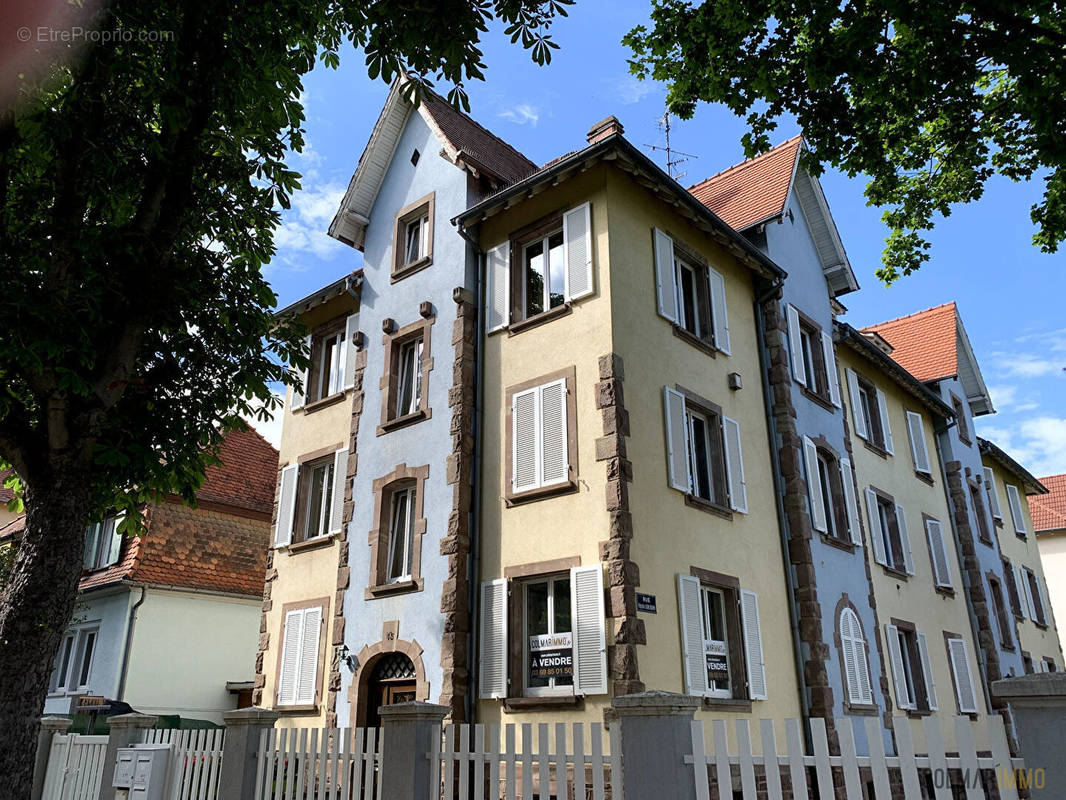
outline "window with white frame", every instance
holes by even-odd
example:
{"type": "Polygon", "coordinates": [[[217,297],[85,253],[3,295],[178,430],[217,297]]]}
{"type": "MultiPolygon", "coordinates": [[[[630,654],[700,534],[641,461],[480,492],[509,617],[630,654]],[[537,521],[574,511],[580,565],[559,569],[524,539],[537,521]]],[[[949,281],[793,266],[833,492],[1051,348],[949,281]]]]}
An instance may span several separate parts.
{"type": "Polygon", "coordinates": [[[1017,535],[1024,537],[1028,529],[1022,504],[1020,492],[1016,486],[1009,484],[1005,484],[1005,489],[1011,514],[1014,529],[1017,535]]]}
{"type": "Polygon", "coordinates": [[[970,664],[969,650],[966,641],[960,637],[948,636],[946,641],[958,706],[959,713],[978,713],[978,688],[974,681],[973,674],[970,664]]]}
{"type": "Polygon", "coordinates": [[[861,536],[850,459],[840,458],[825,446],[819,446],[810,437],[804,437],[804,458],[807,475],[808,497],[812,527],[830,538],[860,546],[861,536]]]}
{"type": "Polygon", "coordinates": [[[429,219],[428,214],[423,214],[407,222],[405,226],[404,245],[404,259],[403,266],[409,266],[423,258],[428,252],[429,219]]]}
{"type": "Polygon", "coordinates": [[[433,228],[435,196],[431,193],[401,209],[396,215],[394,224],[392,277],[393,281],[399,280],[431,264],[433,252],[433,228]]]}
{"type": "Polygon", "coordinates": [[[884,393],[864,377],[849,368],[845,370],[851,401],[855,433],[875,448],[889,454],[894,454],[893,439],[887,409],[887,402],[884,393]]]}
{"type": "Polygon", "coordinates": [[[99,634],[99,624],[92,624],[75,628],[65,634],[55,661],[49,681],[49,694],[58,694],[84,692],[89,688],[93,659],[99,634]]]}
{"type": "Polygon", "coordinates": [[[568,370],[561,373],[556,373],[543,383],[537,381],[507,390],[510,398],[509,453],[509,497],[519,497],[525,494],[555,488],[565,490],[573,485],[572,449],[575,434],[574,427],[573,371],[568,370]]]}
{"type": "Polygon", "coordinates": [[[328,456],[308,464],[304,472],[306,477],[304,487],[306,498],[302,523],[298,529],[295,540],[302,541],[316,538],[327,534],[329,529],[329,516],[332,505],[334,482],[334,457],[328,456]]]}
{"type": "Polygon", "coordinates": [[[726,354],[731,353],[726,306],[724,277],[694,251],[661,230],[653,229],[653,242],[659,314],[676,325],[677,329],[702,342],[709,347],[726,354]]]}
{"type": "Polygon", "coordinates": [[[947,547],[941,523],[937,520],[924,515],[923,519],[930,556],[930,560],[935,586],[939,588],[952,589],[953,585],[947,547]]]}
{"type": "Polygon", "coordinates": [[[1046,597],[1041,580],[1029,567],[1021,567],[1021,571],[1023,582],[1022,590],[1028,606],[1030,619],[1035,623],[1042,626],[1047,626],[1048,620],[1046,611],[1047,605],[1046,597]]]}
{"type": "Polygon", "coordinates": [[[274,533],[274,546],[279,547],[315,539],[340,532],[343,523],[342,518],[348,455],[348,448],[342,448],[332,453],[300,464],[291,464],[282,469],[278,506],[278,513],[274,533]]]}
{"type": "Polygon", "coordinates": [[[561,228],[539,237],[521,246],[522,266],[521,282],[522,290],[522,303],[521,308],[522,318],[529,318],[562,305],[565,301],[565,258],[563,232],[561,228]]]}
{"type": "Polygon", "coordinates": [[[559,575],[534,579],[522,583],[523,608],[524,680],[524,693],[529,696],[543,696],[561,694],[573,694],[573,646],[571,582],[569,572],[559,575]]]}
{"type": "MultiPolygon", "coordinates": [[[[989,573],[988,578],[989,588],[992,600],[993,610],[995,614],[999,636],[1000,648],[1007,650],[1014,650],[1014,637],[1011,631],[1012,623],[1003,595],[1002,585],[997,577],[989,573]]],[[[1027,601],[1029,597],[1027,590],[1025,594],[1027,601]]]]}
{"type": "Polygon", "coordinates": [[[411,580],[413,543],[413,526],[416,489],[414,485],[397,487],[391,490],[386,583],[393,583],[411,580]]]}
{"type": "Polygon", "coordinates": [[[885,625],[886,636],[895,690],[897,706],[901,709],[919,711],[937,711],[938,705],[928,646],[925,635],[919,632],[909,622],[885,625]]]}
{"type": "Polygon", "coordinates": [[[84,545],[83,564],[84,569],[92,571],[109,567],[117,563],[121,555],[123,536],[119,529],[122,519],[121,515],[105,517],[102,521],[90,524],[86,529],[84,545]]]}
{"type": "Polygon", "coordinates": [[[991,468],[987,467],[983,467],[984,484],[988,499],[988,504],[994,520],[1001,522],[1003,518],[1002,511],[998,496],[994,474],[991,468]]]}
{"type": "Polygon", "coordinates": [[[354,386],[356,348],[352,342],[358,329],[358,313],[335,319],[321,326],[304,340],[310,355],[310,368],[300,373],[300,386],[294,387],[291,402],[292,411],[340,393],[354,386]]]}
{"type": "Polygon", "coordinates": [[[278,676],[277,703],[278,707],[309,707],[317,704],[319,691],[319,665],[320,645],[324,623],[324,604],[318,600],[303,607],[284,607],[283,614],[282,644],[278,676]]]}
{"type": "Polygon", "coordinates": [[[690,393],[664,386],[664,401],[669,485],[695,499],[726,509],[746,513],[747,506],[739,423],[721,413],[720,409],[690,393]]]}
{"type": "Polygon", "coordinates": [[[400,344],[399,352],[399,382],[396,397],[395,417],[400,417],[414,413],[420,409],[422,396],[422,373],[423,339],[419,337],[400,344]]]}
{"type": "Polygon", "coordinates": [[[931,477],[931,463],[925,435],[923,416],[919,413],[911,411],[906,411],[906,419],[909,439],[915,471],[927,477],[931,477]]]}
{"type": "Polygon", "coordinates": [[[867,652],[867,645],[858,616],[852,608],[844,608],[841,612],[839,622],[839,634],[841,645],[841,655],[843,663],[849,703],[856,705],[873,705],[873,699],[867,652]]]}
{"type": "Polygon", "coordinates": [[[795,307],[790,304],[785,307],[794,380],[821,399],[837,407],[841,406],[833,341],[831,335],[795,307]]]}
{"type": "Polygon", "coordinates": [[[901,505],[895,503],[893,499],[879,490],[870,487],[866,489],[866,497],[871,539],[876,562],[897,572],[909,575],[914,574],[912,554],[908,533],[905,510],[901,505]]]}

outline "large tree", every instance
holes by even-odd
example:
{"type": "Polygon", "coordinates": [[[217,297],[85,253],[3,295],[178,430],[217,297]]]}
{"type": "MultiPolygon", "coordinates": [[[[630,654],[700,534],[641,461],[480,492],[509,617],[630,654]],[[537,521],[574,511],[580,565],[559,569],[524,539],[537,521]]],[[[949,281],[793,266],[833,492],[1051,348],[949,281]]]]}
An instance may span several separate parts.
{"type": "Polygon", "coordinates": [[[1044,0],[953,0],[946,2],[875,0],[860,3],[816,0],[798,5],[787,0],[709,0],[699,5],[685,0],[653,0],[652,27],[638,26],[624,38],[634,55],[631,68],[639,77],[651,77],[669,84],[668,107],[683,118],[691,115],[698,101],[719,102],[746,118],[750,127],[743,140],[748,156],[767,149],[777,121],[784,115],[795,117],[813,151],[812,168],[828,162],[848,175],[869,175],[866,196],[871,204],[885,208],[883,217],[890,230],[879,275],[887,283],[918,268],[929,256],[926,235],[939,215],[948,216],[953,206],[981,198],[986,181],[996,173],[1018,181],[1036,176],[1044,179],[1044,198],[1030,209],[1036,229],[1033,242],[1046,252],[1054,252],[1066,235],[1066,4],[1044,0]]]}
{"type": "Polygon", "coordinates": [[[276,297],[260,272],[273,253],[272,233],[300,180],[285,158],[303,146],[302,76],[319,61],[335,67],[342,49],[362,49],[370,76],[389,82],[402,70],[413,78],[412,89],[434,80],[448,84],[453,103],[466,105],[462,82],[483,77],[479,40],[495,19],[542,64],[551,56],[546,30],[567,0],[281,0],[267,3],[208,0],[116,0],[81,25],[97,32],[83,48],[27,26],[18,38],[35,40],[18,53],[27,61],[3,78],[0,141],[0,462],[15,468],[26,513],[25,528],[0,599],[0,770],[5,798],[29,797],[36,735],[53,659],[75,603],[86,524],[109,510],[126,509],[129,531],[138,524],[137,508],[166,492],[192,500],[222,436],[256,408],[273,406],[269,383],[290,378],[282,363],[307,364],[295,325],[273,319],[276,297]]]}

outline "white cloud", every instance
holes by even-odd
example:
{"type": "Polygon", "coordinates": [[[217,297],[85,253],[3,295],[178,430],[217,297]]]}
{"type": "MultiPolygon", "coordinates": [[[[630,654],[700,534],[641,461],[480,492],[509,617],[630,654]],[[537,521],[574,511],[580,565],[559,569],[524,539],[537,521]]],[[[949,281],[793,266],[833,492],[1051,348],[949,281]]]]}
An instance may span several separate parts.
{"type": "MultiPolygon", "coordinates": [[[[284,409],[283,405],[279,405],[273,410],[271,419],[261,420],[253,416],[245,416],[244,419],[272,445],[278,449],[280,445],[283,413],[284,409]]],[[[276,397],[283,401],[284,399],[284,394],[275,393],[276,397]]]]}
{"type": "Polygon", "coordinates": [[[981,421],[982,435],[994,442],[1037,477],[1066,472],[1066,418],[1045,415],[1023,420],[1015,424],[997,425],[986,425],[981,421]]]}
{"type": "Polygon", "coordinates": [[[989,385],[988,389],[992,399],[993,405],[996,409],[1001,410],[1013,405],[1016,399],[1017,391],[1017,387],[1004,385],[989,385]]]}
{"type": "Polygon", "coordinates": [[[650,79],[638,80],[635,76],[629,75],[619,82],[615,88],[615,93],[619,101],[624,105],[631,105],[641,101],[645,97],[654,92],[657,88],[656,84],[650,79]]]}
{"type": "Polygon", "coordinates": [[[1066,361],[1054,360],[1040,357],[1031,353],[999,353],[994,354],[997,374],[1009,377],[1034,378],[1061,373],[1066,365],[1066,361]]]}
{"type": "Polygon", "coordinates": [[[343,198],[345,187],[338,183],[330,183],[298,191],[292,196],[291,208],[284,212],[282,222],[275,234],[275,242],[278,252],[278,259],[287,265],[299,269],[305,256],[309,254],[321,259],[328,260],[347,250],[345,246],[328,236],[327,230],[343,198]]]}
{"type": "Polygon", "coordinates": [[[539,110],[535,107],[527,103],[522,103],[500,112],[498,116],[503,119],[521,125],[529,124],[535,127],[539,119],[539,110]]]}

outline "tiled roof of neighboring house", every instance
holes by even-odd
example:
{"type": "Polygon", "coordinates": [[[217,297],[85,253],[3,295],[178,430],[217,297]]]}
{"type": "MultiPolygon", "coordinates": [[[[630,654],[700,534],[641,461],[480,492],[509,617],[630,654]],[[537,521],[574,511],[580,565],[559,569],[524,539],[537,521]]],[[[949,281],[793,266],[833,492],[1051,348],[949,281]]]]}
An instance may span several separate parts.
{"type": "Polygon", "coordinates": [[[233,431],[227,434],[218,453],[222,463],[208,468],[204,482],[197,494],[199,500],[226,504],[267,513],[272,512],[277,475],[278,451],[250,426],[243,430],[233,431]]]}
{"type": "Polygon", "coordinates": [[[783,213],[788,197],[797,159],[802,143],[802,137],[796,136],[764,153],[727,169],[688,188],[695,197],[734,229],[742,230],[783,213]]]}
{"type": "Polygon", "coordinates": [[[0,542],[22,531],[25,526],[25,514],[21,514],[4,525],[0,527],[0,542]]]}
{"type": "Polygon", "coordinates": [[[902,317],[862,328],[864,332],[876,332],[893,346],[892,357],[920,381],[926,382],[959,374],[956,321],[957,317],[956,303],[951,302],[902,317]]]}
{"type": "Polygon", "coordinates": [[[1040,478],[1040,482],[1050,491],[1048,495],[1031,495],[1028,499],[1035,530],[1038,532],[1051,530],[1066,529],[1066,473],[1040,478]]]}
{"type": "Polygon", "coordinates": [[[6,503],[13,499],[14,494],[13,490],[5,487],[3,485],[4,480],[13,472],[8,468],[7,470],[0,470],[0,503],[6,503]]]}
{"type": "Polygon", "coordinates": [[[476,122],[469,116],[455,109],[441,96],[428,89],[422,92],[422,103],[442,134],[459,154],[473,166],[487,170],[507,182],[513,183],[531,174],[538,169],[537,165],[511,146],[476,122]]]}

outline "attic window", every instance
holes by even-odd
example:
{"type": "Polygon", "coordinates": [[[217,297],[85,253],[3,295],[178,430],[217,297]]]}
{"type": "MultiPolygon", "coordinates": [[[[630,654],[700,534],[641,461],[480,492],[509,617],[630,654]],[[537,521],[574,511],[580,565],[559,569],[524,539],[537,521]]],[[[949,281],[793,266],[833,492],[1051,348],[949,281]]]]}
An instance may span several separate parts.
{"type": "Polygon", "coordinates": [[[417,165],[420,157],[420,153],[418,149],[414,149],[410,159],[412,164],[413,165],[417,165]]]}

